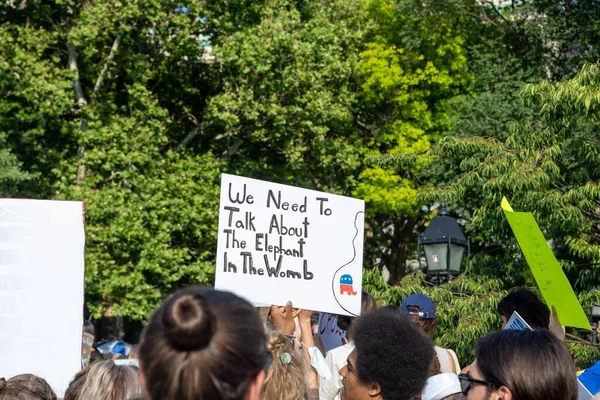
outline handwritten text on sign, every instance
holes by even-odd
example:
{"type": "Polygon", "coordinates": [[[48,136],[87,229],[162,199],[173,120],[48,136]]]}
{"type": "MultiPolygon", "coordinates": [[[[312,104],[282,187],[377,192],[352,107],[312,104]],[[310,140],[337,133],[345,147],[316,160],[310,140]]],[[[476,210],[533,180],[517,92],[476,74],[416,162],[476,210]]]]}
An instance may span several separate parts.
{"type": "Polygon", "coordinates": [[[566,276],[545,239],[532,214],[524,212],[515,212],[505,197],[500,204],[507,219],[544,298],[549,307],[555,307],[560,324],[590,330],[590,324],[566,276]]]}
{"type": "Polygon", "coordinates": [[[362,255],[364,202],[360,200],[278,184],[230,175],[222,174],[216,282],[215,288],[232,291],[256,303],[269,304],[284,304],[289,300],[297,307],[340,314],[357,315],[360,309],[360,294],[362,274],[362,255]]]}

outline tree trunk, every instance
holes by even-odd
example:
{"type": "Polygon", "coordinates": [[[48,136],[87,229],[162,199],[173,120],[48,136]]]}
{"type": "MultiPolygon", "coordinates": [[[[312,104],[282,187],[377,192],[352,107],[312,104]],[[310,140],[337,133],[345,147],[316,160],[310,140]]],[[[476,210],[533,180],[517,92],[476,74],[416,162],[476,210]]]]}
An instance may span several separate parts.
{"type": "Polygon", "coordinates": [[[391,253],[389,258],[388,269],[390,274],[389,283],[391,285],[398,283],[406,274],[406,261],[408,257],[408,252],[411,242],[414,239],[413,232],[415,225],[415,218],[408,218],[404,221],[399,221],[394,224],[394,235],[391,242],[391,253]]]}

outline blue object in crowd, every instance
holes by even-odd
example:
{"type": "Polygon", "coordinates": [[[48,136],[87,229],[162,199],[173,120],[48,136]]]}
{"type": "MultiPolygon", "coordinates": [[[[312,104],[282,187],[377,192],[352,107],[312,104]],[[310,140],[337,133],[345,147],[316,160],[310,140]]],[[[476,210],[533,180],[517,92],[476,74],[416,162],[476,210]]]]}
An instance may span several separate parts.
{"type": "Polygon", "coordinates": [[[132,347],[130,344],[120,341],[105,341],[97,343],[96,347],[100,353],[105,354],[115,354],[119,355],[128,356],[130,352],[132,347]]]}
{"type": "Polygon", "coordinates": [[[420,293],[416,293],[405,298],[401,306],[401,313],[407,315],[413,315],[408,309],[408,307],[417,307],[419,310],[420,317],[428,319],[436,319],[436,307],[432,299],[425,295],[420,293]]]}
{"type": "Polygon", "coordinates": [[[600,360],[585,370],[578,378],[580,382],[584,385],[589,392],[593,395],[600,392],[600,360]]]}

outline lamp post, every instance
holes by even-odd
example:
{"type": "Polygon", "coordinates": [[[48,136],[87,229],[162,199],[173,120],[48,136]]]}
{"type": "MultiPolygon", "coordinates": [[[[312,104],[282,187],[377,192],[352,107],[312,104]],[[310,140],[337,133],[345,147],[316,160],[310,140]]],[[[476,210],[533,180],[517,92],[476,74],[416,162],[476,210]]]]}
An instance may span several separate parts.
{"type": "Polygon", "coordinates": [[[466,265],[468,265],[470,254],[470,243],[461,230],[457,220],[449,215],[445,203],[441,203],[438,216],[433,218],[430,222],[428,226],[418,240],[417,251],[417,258],[420,259],[420,247],[423,247],[423,251],[425,255],[427,267],[427,273],[438,277],[438,283],[444,275],[449,279],[460,274],[465,249],[467,254],[466,265]]]}

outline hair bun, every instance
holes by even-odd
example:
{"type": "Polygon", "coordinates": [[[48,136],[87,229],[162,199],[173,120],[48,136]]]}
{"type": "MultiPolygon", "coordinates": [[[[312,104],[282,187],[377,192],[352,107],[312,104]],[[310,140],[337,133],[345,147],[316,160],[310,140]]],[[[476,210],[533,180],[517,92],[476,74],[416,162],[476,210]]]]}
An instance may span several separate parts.
{"type": "Polygon", "coordinates": [[[173,348],[182,351],[186,351],[199,350],[208,346],[212,338],[215,329],[216,321],[206,305],[206,301],[204,297],[197,294],[193,294],[187,293],[173,299],[171,304],[166,308],[162,318],[165,329],[166,338],[173,348]]]}
{"type": "Polygon", "coordinates": [[[3,377],[1,378],[0,379],[0,391],[4,389],[6,387],[7,383],[6,379],[3,377]]]}

